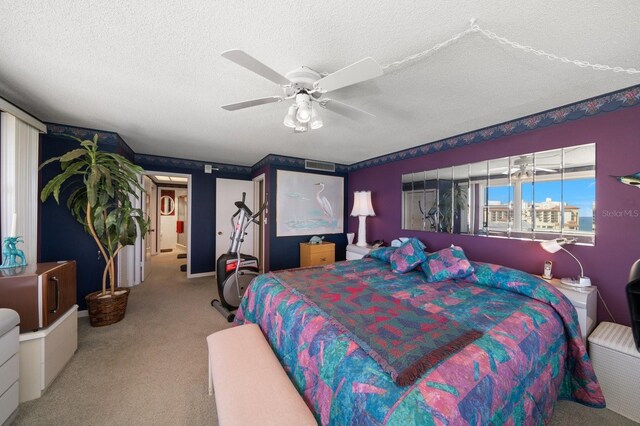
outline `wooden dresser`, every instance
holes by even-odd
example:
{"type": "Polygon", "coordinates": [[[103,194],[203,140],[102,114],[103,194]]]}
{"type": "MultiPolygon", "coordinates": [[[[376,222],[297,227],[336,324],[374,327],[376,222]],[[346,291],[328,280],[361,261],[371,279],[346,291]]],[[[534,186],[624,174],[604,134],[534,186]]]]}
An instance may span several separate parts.
{"type": "Polygon", "coordinates": [[[0,269],[0,307],[14,309],[20,316],[20,333],[33,331],[48,327],[65,314],[76,302],[76,261],[63,261],[57,262],[40,263],[18,268],[0,269]]]}
{"type": "Polygon", "coordinates": [[[300,267],[322,265],[336,262],[335,261],[335,243],[323,242],[320,244],[300,243],[300,267]]]}
{"type": "Polygon", "coordinates": [[[38,398],[42,395],[71,358],[77,349],[76,265],[75,261],[63,261],[35,264],[20,268],[0,269],[0,307],[14,309],[20,315],[19,354],[19,403],[38,398]]]}

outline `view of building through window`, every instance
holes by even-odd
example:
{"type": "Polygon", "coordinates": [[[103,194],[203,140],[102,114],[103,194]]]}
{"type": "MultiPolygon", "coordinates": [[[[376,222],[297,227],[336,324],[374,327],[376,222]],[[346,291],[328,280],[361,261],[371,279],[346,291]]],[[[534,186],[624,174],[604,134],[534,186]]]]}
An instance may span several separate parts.
{"type": "Polygon", "coordinates": [[[521,238],[545,239],[566,235],[577,238],[580,242],[593,243],[595,234],[595,143],[500,158],[402,175],[403,208],[403,229],[521,238]]]}
{"type": "Polygon", "coordinates": [[[538,196],[534,198],[530,194],[534,194],[534,186],[533,182],[515,183],[522,185],[522,200],[516,200],[513,195],[513,186],[496,186],[487,188],[488,229],[505,229],[512,227],[513,231],[531,232],[535,230],[558,232],[562,230],[573,232],[593,232],[595,228],[594,217],[595,201],[595,178],[541,182],[535,184],[535,191],[538,196]],[[520,203],[521,219],[519,223],[516,219],[516,203],[520,203]],[[565,191],[558,191],[561,187],[565,191]]]}

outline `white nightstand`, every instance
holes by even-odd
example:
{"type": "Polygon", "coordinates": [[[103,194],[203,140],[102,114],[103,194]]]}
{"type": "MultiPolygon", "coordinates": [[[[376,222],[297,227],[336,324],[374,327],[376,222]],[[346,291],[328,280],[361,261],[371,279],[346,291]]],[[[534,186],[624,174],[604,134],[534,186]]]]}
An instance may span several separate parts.
{"type": "Polygon", "coordinates": [[[545,280],[556,287],[559,290],[570,300],[575,308],[577,313],[583,340],[586,346],[588,336],[595,327],[597,315],[597,288],[594,286],[583,288],[572,288],[565,285],[561,284],[560,279],[554,278],[550,280],[545,280]]]}
{"type": "Polygon", "coordinates": [[[346,260],[352,260],[361,259],[371,251],[373,247],[368,245],[365,247],[361,247],[354,244],[348,244],[346,250],[346,260]]]}

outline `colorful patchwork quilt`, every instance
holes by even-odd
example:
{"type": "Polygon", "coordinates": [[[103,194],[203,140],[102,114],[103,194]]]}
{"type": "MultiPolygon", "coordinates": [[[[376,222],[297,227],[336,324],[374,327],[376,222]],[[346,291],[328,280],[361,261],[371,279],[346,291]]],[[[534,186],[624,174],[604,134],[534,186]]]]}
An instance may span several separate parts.
{"type": "Polygon", "coordinates": [[[557,290],[543,281],[523,272],[496,265],[471,262],[476,272],[465,279],[427,283],[424,273],[419,269],[400,275],[392,272],[388,263],[372,258],[267,274],[257,277],[247,291],[236,316],[236,324],[251,322],[259,325],[290,377],[321,424],[347,425],[352,424],[425,424],[545,424],[551,419],[556,399],[570,399],[594,407],[604,407],[604,400],[580,335],[576,314],[570,302],[557,290]],[[400,375],[421,357],[414,347],[427,354],[428,363],[408,380],[397,380],[400,375]],[[463,344],[453,344],[461,335],[467,340],[463,344]],[[438,352],[434,341],[447,348],[438,352]]]}

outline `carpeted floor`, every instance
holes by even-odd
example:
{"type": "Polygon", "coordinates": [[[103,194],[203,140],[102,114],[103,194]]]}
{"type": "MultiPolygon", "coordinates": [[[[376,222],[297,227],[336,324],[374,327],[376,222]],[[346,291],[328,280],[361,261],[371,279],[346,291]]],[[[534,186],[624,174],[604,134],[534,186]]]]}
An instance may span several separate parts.
{"type": "Polygon", "coordinates": [[[125,319],[114,325],[92,329],[86,317],[79,320],[79,333],[78,351],[59,376],[41,398],[20,405],[15,425],[210,425],[216,423],[214,398],[208,395],[206,336],[230,325],[210,305],[210,300],[217,295],[213,276],[186,280],[186,273],[178,271],[184,260],[176,258],[176,252],[154,256],[152,273],[143,284],[132,289],[125,319]]]}
{"type": "MultiPolygon", "coordinates": [[[[178,271],[184,260],[176,258],[176,253],[165,253],[154,257],[151,275],[143,284],[132,289],[125,319],[119,323],[108,327],[91,328],[86,317],[79,320],[79,340],[77,353],[42,397],[20,405],[16,425],[217,425],[214,398],[208,395],[206,336],[230,325],[210,305],[210,300],[217,295],[213,276],[186,280],[186,273],[178,271]]],[[[561,401],[558,406],[551,425],[631,425],[635,423],[608,410],[596,410],[575,403],[561,401]]]]}

